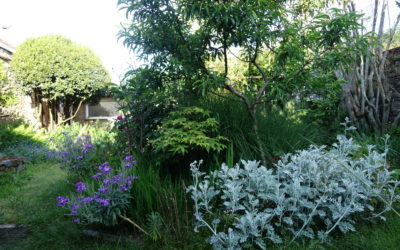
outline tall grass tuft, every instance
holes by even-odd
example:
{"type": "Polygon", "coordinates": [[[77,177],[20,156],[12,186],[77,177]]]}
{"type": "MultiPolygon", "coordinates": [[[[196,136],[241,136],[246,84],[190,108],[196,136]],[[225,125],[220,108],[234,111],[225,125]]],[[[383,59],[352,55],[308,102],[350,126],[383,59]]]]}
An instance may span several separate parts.
{"type": "MultiPolygon", "coordinates": [[[[265,104],[258,114],[259,127],[265,153],[271,162],[275,161],[279,155],[297,150],[306,148],[312,143],[323,143],[324,138],[321,134],[321,129],[317,128],[314,124],[304,122],[301,115],[294,105],[287,105],[283,108],[270,104],[265,104]]],[[[209,96],[195,104],[210,111],[219,120],[220,126],[220,135],[224,136],[228,138],[234,150],[234,161],[241,159],[259,159],[259,150],[257,147],[255,136],[252,126],[252,121],[245,106],[240,102],[229,99],[225,99],[218,97],[209,96]]]]}

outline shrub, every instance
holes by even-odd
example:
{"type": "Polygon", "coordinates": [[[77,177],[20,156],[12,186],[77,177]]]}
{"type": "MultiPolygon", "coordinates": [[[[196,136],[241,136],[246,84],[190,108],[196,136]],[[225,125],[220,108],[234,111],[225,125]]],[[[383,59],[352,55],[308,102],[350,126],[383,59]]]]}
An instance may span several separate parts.
{"type": "Polygon", "coordinates": [[[70,210],[69,215],[74,217],[73,221],[77,223],[87,224],[90,223],[100,223],[106,225],[114,225],[118,223],[118,217],[125,214],[131,198],[130,191],[132,184],[137,177],[132,175],[136,162],[132,156],[128,156],[124,158],[123,166],[118,171],[114,171],[107,161],[97,168],[99,170],[92,178],[96,181],[94,184],[79,182],[75,184],[77,196],[73,196],[69,198],[60,196],[56,198],[58,207],[68,206],[70,210]],[[87,193],[87,197],[83,195],[87,193]]]}
{"type": "Polygon", "coordinates": [[[65,169],[70,172],[82,176],[89,171],[91,167],[90,161],[94,152],[94,145],[89,135],[82,135],[75,138],[71,136],[68,132],[63,132],[64,136],[55,147],[56,148],[49,151],[49,158],[54,159],[58,162],[61,163],[60,168],[65,169]]]}
{"type": "Polygon", "coordinates": [[[62,167],[72,173],[83,176],[86,173],[90,172],[90,170],[95,171],[95,167],[108,160],[112,164],[119,164],[121,158],[124,153],[119,146],[115,139],[115,133],[109,131],[110,129],[100,124],[96,123],[88,125],[82,125],[78,123],[74,123],[73,125],[60,127],[50,132],[48,136],[49,138],[49,147],[52,149],[49,153],[49,157],[54,159],[61,163],[62,167]]]}
{"type": "Polygon", "coordinates": [[[394,180],[386,162],[387,148],[383,153],[379,153],[370,145],[367,153],[358,158],[353,157],[359,146],[344,135],[339,135],[337,143],[331,148],[312,146],[307,150],[298,151],[293,154],[287,154],[275,165],[275,169],[268,169],[255,161],[242,161],[242,167],[238,164],[231,169],[224,163],[219,171],[215,171],[208,175],[199,171],[199,164],[193,163],[191,167],[194,184],[188,188],[194,203],[195,217],[197,221],[195,232],[201,227],[206,227],[213,234],[207,241],[216,249],[238,249],[245,246],[266,248],[266,242],[283,243],[285,236],[291,235],[293,241],[300,237],[305,238],[325,240],[332,231],[337,229],[344,233],[348,231],[355,231],[354,215],[361,214],[384,219],[383,213],[391,209],[392,203],[400,198],[395,192],[400,182],[394,180]]]}
{"type": "Polygon", "coordinates": [[[213,151],[219,152],[226,147],[223,142],[227,140],[225,137],[219,136],[214,137],[212,134],[218,131],[219,122],[214,118],[210,117],[209,111],[196,107],[186,107],[181,110],[171,112],[167,120],[165,120],[157,131],[161,135],[150,142],[154,147],[158,151],[171,153],[173,155],[182,155],[186,154],[190,151],[200,150],[204,150],[208,152],[213,151]]]}

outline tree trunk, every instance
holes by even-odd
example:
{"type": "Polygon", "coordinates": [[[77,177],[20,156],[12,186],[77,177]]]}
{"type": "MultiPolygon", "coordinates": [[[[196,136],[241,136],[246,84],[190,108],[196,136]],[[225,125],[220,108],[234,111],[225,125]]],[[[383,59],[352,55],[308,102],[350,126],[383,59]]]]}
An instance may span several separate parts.
{"type": "Polygon", "coordinates": [[[263,166],[267,166],[267,161],[264,150],[263,145],[262,139],[261,139],[258,125],[257,112],[255,109],[251,109],[253,110],[249,110],[251,118],[252,118],[253,122],[253,129],[255,134],[257,146],[259,151],[263,166]]]}

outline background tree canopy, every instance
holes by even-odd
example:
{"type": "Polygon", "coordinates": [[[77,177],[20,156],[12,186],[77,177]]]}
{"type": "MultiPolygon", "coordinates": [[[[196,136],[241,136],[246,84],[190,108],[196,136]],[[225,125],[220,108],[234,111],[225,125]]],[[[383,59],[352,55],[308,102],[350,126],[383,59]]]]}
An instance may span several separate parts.
{"type": "Polygon", "coordinates": [[[18,47],[10,66],[16,83],[21,86],[25,93],[32,95],[32,99],[37,108],[37,114],[43,126],[45,127],[60,123],[66,118],[70,118],[77,108],[80,102],[92,96],[98,91],[105,87],[110,81],[108,74],[97,55],[86,47],[75,44],[67,38],[57,35],[50,35],[37,38],[28,39],[18,47]]]}
{"type": "MultiPolygon", "coordinates": [[[[301,92],[315,86],[325,89],[327,85],[338,85],[332,71],[339,62],[347,64],[349,49],[344,43],[353,30],[359,28],[358,19],[360,15],[337,9],[329,10],[327,1],[298,0],[294,1],[268,1],[264,0],[252,1],[222,1],[210,0],[204,1],[182,0],[178,1],[166,0],[120,0],[119,4],[124,8],[131,21],[120,34],[126,46],[131,48],[147,61],[154,72],[163,72],[164,78],[162,91],[174,88],[179,95],[209,93],[238,101],[244,104],[250,117],[262,161],[266,159],[259,130],[259,114],[266,115],[263,104],[276,100],[278,95],[296,97],[301,92]]],[[[352,51],[356,52],[357,48],[353,46],[352,51]]]]}

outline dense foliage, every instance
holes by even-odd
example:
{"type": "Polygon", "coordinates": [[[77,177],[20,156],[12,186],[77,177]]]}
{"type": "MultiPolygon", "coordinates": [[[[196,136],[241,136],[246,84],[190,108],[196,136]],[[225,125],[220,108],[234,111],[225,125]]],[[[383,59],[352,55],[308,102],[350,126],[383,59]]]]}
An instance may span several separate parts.
{"type": "Polygon", "coordinates": [[[176,100],[189,95],[193,98],[199,98],[199,93],[209,93],[226,98],[227,93],[246,107],[247,113],[251,118],[259,156],[266,164],[266,155],[260,131],[257,113],[263,113],[263,103],[273,101],[283,94],[292,98],[301,94],[307,95],[314,91],[315,86],[334,84],[338,86],[331,69],[340,62],[346,64],[348,59],[345,55],[347,49],[342,42],[342,38],[350,35],[351,31],[359,27],[357,14],[336,9],[326,10],[328,4],[324,1],[310,1],[306,0],[292,1],[226,1],[222,4],[218,1],[164,1],[144,0],[130,1],[120,0],[119,3],[125,10],[132,23],[125,26],[120,35],[124,40],[124,44],[136,52],[148,63],[152,73],[158,77],[159,88],[152,90],[158,95],[173,94],[176,100]]]}
{"type": "Polygon", "coordinates": [[[116,124],[121,131],[124,138],[126,137],[127,145],[130,149],[142,154],[149,151],[149,146],[148,141],[154,138],[156,129],[171,110],[176,103],[174,95],[167,90],[168,86],[165,86],[165,75],[155,69],[147,67],[130,71],[127,74],[127,79],[119,86],[113,89],[113,97],[119,102],[120,108],[124,115],[116,124]]]}
{"type": "Polygon", "coordinates": [[[9,102],[9,101],[11,98],[10,94],[10,89],[8,85],[8,77],[6,69],[0,60],[0,106],[8,106],[9,102]]]}
{"type": "Polygon", "coordinates": [[[194,202],[195,216],[197,221],[195,232],[201,227],[205,227],[212,233],[208,241],[215,249],[238,249],[244,247],[259,247],[265,250],[267,242],[282,243],[290,235],[292,243],[297,238],[319,239],[323,241],[337,228],[344,233],[356,230],[355,214],[370,218],[377,217],[384,219],[383,213],[392,209],[393,202],[398,201],[400,197],[396,192],[400,182],[393,178],[393,172],[389,170],[386,160],[387,151],[380,153],[374,150],[374,146],[368,146],[368,152],[360,157],[355,158],[360,145],[355,144],[352,139],[342,135],[338,135],[338,144],[334,143],[332,148],[313,146],[306,150],[299,151],[294,154],[287,154],[275,165],[275,169],[268,169],[255,161],[243,161],[231,168],[223,164],[220,170],[212,172],[208,175],[199,171],[197,163],[193,163],[191,167],[194,183],[188,189],[194,202]]]}
{"type": "Polygon", "coordinates": [[[36,38],[32,38],[27,40],[18,47],[10,66],[14,81],[20,85],[25,93],[32,95],[33,101],[37,108],[37,117],[43,126],[54,125],[53,123],[61,123],[63,120],[72,116],[80,102],[92,96],[98,91],[105,87],[110,80],[107,72],[103,66],[99,58],[88,48],[75,44],[67,38],[56,35],[49,35],[36,38]],[[59,109],[61,104],[64,109],[59,109]],[[48,105],[48,111],[45,109],[48,105]]]}
{"type": "Polygon", "coordinates": [[[197,107],[187,107],[180,110],[171,112],[166,120],[162,124],[157,131],[161,135],[156,139],[152,140],[151,143],[156,151],[167,152],[172,153],[172,155],[185,154],[190,150],[204,150],[208,152],[213,151],[219,152],[226,147],[223,142],[227,139],[219,135],[215,137],[210,134],[218,131],[218,123],[216,119],[210,117],[210,112],[197,107]]]}

